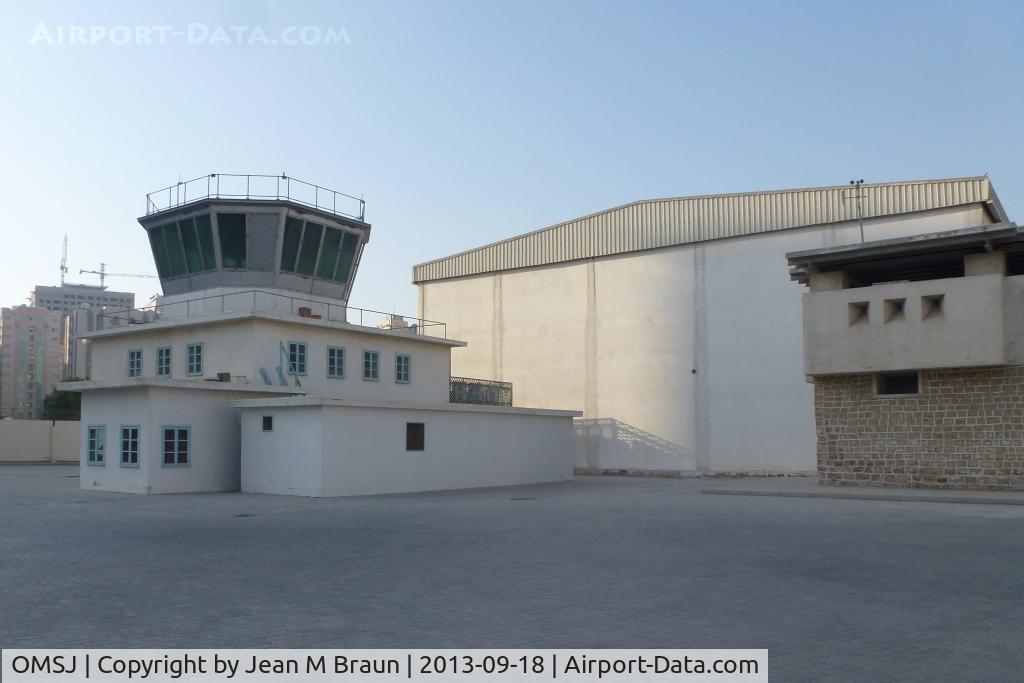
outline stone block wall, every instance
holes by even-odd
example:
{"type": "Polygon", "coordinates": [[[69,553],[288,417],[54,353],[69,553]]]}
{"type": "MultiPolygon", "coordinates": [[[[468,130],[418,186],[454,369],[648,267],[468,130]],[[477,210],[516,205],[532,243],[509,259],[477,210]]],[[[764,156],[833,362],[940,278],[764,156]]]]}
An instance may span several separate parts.
{"type": "Polygon", "coordinates": [[[815,377],[815,409],[818,468],[822,484],[981,490],[1024,490],[1024,367],[977,368],[922,371],[918,395],[876,396],[874,374],[815,377]]]}

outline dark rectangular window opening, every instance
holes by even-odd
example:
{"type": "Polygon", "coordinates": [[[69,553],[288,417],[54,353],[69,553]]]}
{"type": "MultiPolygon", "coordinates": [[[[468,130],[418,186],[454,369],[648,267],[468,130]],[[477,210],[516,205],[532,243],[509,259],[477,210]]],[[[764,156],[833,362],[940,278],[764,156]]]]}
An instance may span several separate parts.
{"type": "Polygon", "coordinates": [[[267,415],[262,416],[262,431],[267,432],[273,431],[273,416],[267,415]]]}
{"type": "Polygon", "coordinates": [[[406,424],[406,451],[423,451],[425,446],[425,423],[415,423],[411,422],[406,424]]]}
{"type": "Polygon", "coordinates": [[[333,228],[325,228],[316,274],[317,279],[331,280],[333,277],[343,236],[341,231],[333,228]]]}
{"type": "Polygon", "coordinates": [[[296,259],[298,254],[303,225],[303,220],[293,217],[287,217],[283,239],[280,266],[281,271],[286,272],[294,272],[296,259]]]}
{"type": "Polygon", "coordinates": [[[296,272],[303,275],[312,276],[314,272],[322,235],[323,231],[323,225],[307,222],[303,234],[296,268],[296,272]]]}
{"type": "Polygon", "coordinates": [[[208,214],[202,214],[194,218],[204,269],[209,270],[217,268],[215,256],[210,218],[208,214]]]}
{"type": "Polygon", "coordinates": [[[203,263],[198,240],[196,235],[194,221],[190,218],[179,221],[179,228],[185,255],[185,262],[189,273],[196,273],[203,271],[203,263]]]}
{"type": "Polygon", "coordinates": [[[158,271],[158,275],[162,278],[171,277],[171,272],[170,261],[166,250],[166,246],[163,233],[164,226],[158,226],[149,231],[149,238],[154,256],[154,260],[158,271]]]}
{"type": "Polygon", "coordinates": [[[217,213],[217,218],[219,234],[222,264],[224,268],[246,269],[246,214],[217,213]]]}
{"type": "Polygon", "coordinates": [[[359,238],[355,233],[346,232],[342,244],[337,266],[334,277],[335,281],[343,283],[348,280],[351,268],[354,260],[359,238]]]}
{"type": "Polygon", "coordinates": [[[896,372],[892,373],[881,373],[877,375],[876,382],[876,391],[878,395],[911,395],[920,393],[919,373],[915,372],[896,372]]]}

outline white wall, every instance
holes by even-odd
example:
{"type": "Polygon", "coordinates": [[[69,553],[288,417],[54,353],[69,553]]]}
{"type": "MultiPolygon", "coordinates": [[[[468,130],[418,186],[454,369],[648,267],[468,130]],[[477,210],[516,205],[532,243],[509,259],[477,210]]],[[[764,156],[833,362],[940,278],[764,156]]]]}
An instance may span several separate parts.
{"type": "MultiPolygon", "coordinates": [[[[452,371],[455,375],[512,381],[516,405],[584,410],[584,418],[577,423],[576,464],[581,467],[713,471],[811,471],[816,467],[812,391],[803,374],[801,286],[789,281],[786,252],[852,243],[861,239],[856,221],[700,243],[535,268],[420,284],[420,317],[446,321],[450,336],[467,341],[468,347],[452,351],[452,371]]],[[[991,222],[979,205],[866,221],[867,240],[969,227],[991,222]]]]}
{"type": "Polygon", "coordinates": [[[459,410],[430,410],[340,406],[297,406],[242,409],[242,491],[303,495],[346,496],[511,485],[567,480],[572,476],[572,425],[570,417],[459,410]],[[425,423],[425,451],[406,451],[406,422],[425,423]],[[274,433],[262,432],[262,415],[274,416],[274,433]],[[320,462],[308,456],[314,452],[321,453],[320,462]],[[315,451],[318,439],[322,439],[322,451],[315,451]]]}
{"type": "Polygon", "coordinates": [[[311,406],[300,409],[293,408],[242,409],[241,414],[241,442],[244,455],[241,461],[241,491],[255,493],[273,493],[306,496],[323,496],[324,447],[323,406],[311,406]],[[272,431],[264,432],[262,428],[262,416],[271,416],[274,422],[272,431]]]}
{"type": "Polygon", "coordinates": [[[80,485],[84,489],[145,493],[239,491],[239,413],[228,403],[233,398],[252,397],[251,393],[224,391],[140,387],[128,389],[84,391],[82,400],[80,485]],[[186,467],[164,467],[162,459],[162,429],[166,426],[185,426],[190,428],[190,464],[186,467]],[[131,425],[140,426],[140,454],[138,467],[121,466],[120,461],[120,427],[131,425]],[[87,457],[87,428],[101,425],[106,427],[106,456],[104,465],[89,465],[87,457]]]}
{"type": "Polygon", "coordinates": [[[216,378],[218,372],[230,372],[234,381],[244,376],[250,384],[263,384],[259,369],[266,368],[275,384],[278,380],[275,368],[282,363],[280,344],[294,341],[307,343],[307,374],[299,377],[303,390],[316,395],[364,400],[423,401],[447,401],[450,375],[450,346],[417,340],[411,333],[376,334],[273,320],[248,318],[211,324],[148,328],[139,324],[133,333],[92,339],[92,380],[128,378],[128,350],[139,348],[143,349],[143,377],[156,377],[156,348],[169,345],[172,350],[172,379],[197,379],[187,374],[187,344],[203,343],[203,378],[216,378]],[[344,347],[346,354],[345,379],[327,378],[327,346],[344,347]],[[376,350],[379,354],[379,380],[374,382],[362,380],[363,350],[376,350]],[[395,382],[395,357],[396,353],[409,353],[412,362],[411,383],[401,384],[395,382]]]}
{"type": "Polygon", "coordinates": [[[916,369],[1002,365],[1007,360],[1004,327],[1004,277],[1002,273],[912,282],[900,282],[848,289],[804,293],[804,329],[805,373],[813,375],[916,369]],[[941,313],[924,318],[923,296],[942,296],[941,313]],[[859,322],[850,323],[850,303],[867,303],[869,315],[859,322]],[[904,300],[902,315],[887,319],[885,304],[887,300],[904,300]]]}
{"type": "Polygon", "coordinates": [[[79,457],[79,422],[74,421],[26,420],[0,419],[0,463],[59,462],[77,462],[79,457]]]}

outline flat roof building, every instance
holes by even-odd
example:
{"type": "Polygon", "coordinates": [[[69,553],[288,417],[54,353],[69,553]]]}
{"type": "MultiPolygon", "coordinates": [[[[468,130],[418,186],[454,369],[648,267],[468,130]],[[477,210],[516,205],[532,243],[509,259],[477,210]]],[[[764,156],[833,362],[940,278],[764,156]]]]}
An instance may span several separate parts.
{"type": "Polygon", "coordinates": [[[30,298],[32,306],[41,307],[67,316],[77,309],[84,307],[105,307],[115,310],[132,309],[135,305],[135,293],[114,291],[102,286],[66,283],[59,286],[44,286],[38,285],[33,288],[30,298]]]}
{"type": "Polygon", "coordinates": [[[0,418],[37,419],[43,416],[44,399],[62,378],[63,366],[61,341],[62,327],[62,318],[60,314],[41,307],[17,306],[0,310],[0,418]]]}
{"type": "Polygon", "coordinates": [[[245,195],[225,188],[236,177],[213,174],[150,195],[140,223],[147,234],[165,295],[143,310],[105,314],[106,322],[85,336],[91,351],[91,379],[61,386],[82,393],[82,488],[142,493],[214,491],[241,491],[311,496],[356,495],[556,481],[571,478],[572,411],[514,408],[462,389],[465,382],[450,376],[450,350],[466,344],[448,336],[443,323],[351,308],[347,299],[371,230],[358,199],[356,212],[345,213],[338,201],[348,196],[282,176],[244,176],[245,195]],[[477,396],[476,404],[453,402],[477,396]]]}
{"type": "Polygon", "coordinates": [[[824,484],[904,487],[1024,490],[1024,283],[1024,230],[1011,222],[992,225],[790,253],[791,278],[809,288],[803,296],[804,373],[813,381],[818,471],[824,484]]]}
{"type": "Polygon", "coordinates": [[[870,240],[1005,222],[1007,217],[987,176],[647,200],[624,205],[414,266],[413,279],[419,290],[419,316],[445,320],[451,333],[469,344],[452,352],[453,373],[514,383],[517,401],[536,406],[558,406],[583,411],[576,428],[575,465],[581,471],[655,471],[664,473],[769,472],[810,472],[815,470],[813,387],[804,380],[800,292],[778,266],[790,251],[850,244],[870,240]]]}

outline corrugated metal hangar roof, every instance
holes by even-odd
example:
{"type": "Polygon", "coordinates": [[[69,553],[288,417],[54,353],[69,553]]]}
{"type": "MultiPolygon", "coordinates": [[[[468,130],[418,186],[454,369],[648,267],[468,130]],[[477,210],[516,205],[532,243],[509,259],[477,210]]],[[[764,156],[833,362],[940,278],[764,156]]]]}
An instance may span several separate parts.
{"type": "MultiPolygon", "coordinates": [[[[543,229],[414,266],[413,283],[515,269],[670,246],[857,219],[856,187],[843,186],[642,200],[551,226],[543,229]]],[[[902,214],[978,203],[985,205],[995,222],[1008,220],[987,176],[860,185],[865,218],[902,214]]]]}

